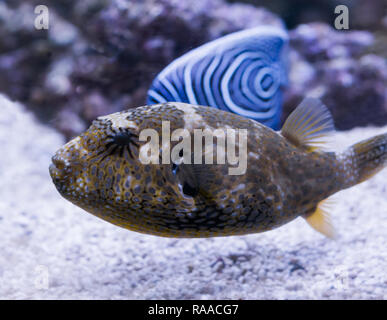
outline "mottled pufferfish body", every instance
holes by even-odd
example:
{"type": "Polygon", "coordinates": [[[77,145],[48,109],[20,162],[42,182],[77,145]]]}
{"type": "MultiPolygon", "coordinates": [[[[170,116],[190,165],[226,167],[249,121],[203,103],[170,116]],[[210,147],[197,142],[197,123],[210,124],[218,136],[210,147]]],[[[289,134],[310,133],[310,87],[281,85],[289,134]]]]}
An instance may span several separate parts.
{"type": "MultiPolygon", "coordinates": [[[[116,225],[139,232],[168,237],[206,237],[248,234],[270,230],[301,216],[318,231],[330,237],[334,235],[328,213],[323,206],[325,199],[338,191],[360,183],[385,167],[387,163],[387,134],[380,135],[354,145],[342,153],[324,152],[318,148],[322,138],[333,129],[333,121],[327,108],[318,99],[306,98],[290,115],[279,133],[255,121],[213,108],[173,102],[137,108],[98,118],[87,131],[60,148],[54,156],[50,171],[53,181],[61,195],[76,205],[93,214],[116,225]],[[228,163],[216,164],[143,164],[140,160],[140,154],[147,141],[140,141],[139,136],[142,130],[152,128],[162,137],[162,121],[170,121],[170,131],[185,128],[193,135],[193,129],[247,129],[247,164],[245,173],[241,175],[230,175],[228,169],[233,166],[228,163]]],[[[171,150],[179,141],[170,141],[171,150]]],[[[214,154],[216,150],[217,139],[214,139],[214,154]]]]}

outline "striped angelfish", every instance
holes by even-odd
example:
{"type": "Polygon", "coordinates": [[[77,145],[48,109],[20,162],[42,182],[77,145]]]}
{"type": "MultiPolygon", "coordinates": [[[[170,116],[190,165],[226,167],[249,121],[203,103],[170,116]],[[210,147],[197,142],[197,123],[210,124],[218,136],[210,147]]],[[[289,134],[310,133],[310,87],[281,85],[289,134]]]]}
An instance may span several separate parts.
{"type": "Polygon", "coordinates": [[[154,80],[148,92],[147,104],[152,104],[168,102],[183,102],[196,105],[211,106],[256,120],[275,129],[279,129],[282,103],[282,89],[287,81],[287,66],[286,59],[287,55],[288,39],[286,31],[282,28],[270,26],[261,26],[233,33],[210,42],[188,52],[168,65],[154,80]]]}

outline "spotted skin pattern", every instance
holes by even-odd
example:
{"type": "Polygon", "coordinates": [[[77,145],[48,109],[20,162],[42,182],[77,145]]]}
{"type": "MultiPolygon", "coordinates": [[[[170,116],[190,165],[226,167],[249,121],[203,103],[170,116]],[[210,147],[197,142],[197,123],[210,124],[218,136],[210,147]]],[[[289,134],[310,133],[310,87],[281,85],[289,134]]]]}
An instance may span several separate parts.
{"type": "MultiPolygon", "coordinates": [[[[54,184],[62,196],[83,209],[109,222],[134,231],[166,237],[205,237],[237,235],[261,232],[278,227],[298,217],[312,213],[320,201],[345,187],[348,179],[348,170],[334,153],[308,152],[293,145],[279,133],[253,120],[213,108],[179,103],[165,103],[133,109],[96,119],[86,132],[64,145],[54,156],[50,171],[54,184]],[[138,154],[145,143],[138,139],[141,130],[149,128],[155,129],[161,138],[161,121],[170,121],[171,131],[180,128],[186,128],[193,134],[193,129],[218,128],[247,129],[247,169],[244,175],[227,175],[229,164],[202,165],[202,175],[211,177],[194,196],[184,191],[182,178],[174,173],[173,164],[141,164],[138,154]]],[[[171,149],[178,142],[171,141],[171,149]]]]}

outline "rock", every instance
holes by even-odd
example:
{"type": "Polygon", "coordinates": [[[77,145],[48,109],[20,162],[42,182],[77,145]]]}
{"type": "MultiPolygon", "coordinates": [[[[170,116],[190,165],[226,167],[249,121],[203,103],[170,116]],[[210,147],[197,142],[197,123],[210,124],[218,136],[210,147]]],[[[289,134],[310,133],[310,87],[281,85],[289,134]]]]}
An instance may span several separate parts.
{"type": "Polygon", "coordinates": [[[21,32],[20,28],[15,29],[12,18],[4,19],[4,31],[0,32],[0,72],[6,75],[0,82],[1,89],[13,98],[23,102],[38,114],[40,118],[54,124],[69,137],[80,133],[80,129],[85,127],[97,116],[128,108],[145,104],[147,90],[156,74],[174,59],[193,48],[211,40],[232,32],[262,24],[283,26],[281,19],[267,10],[244,4],[228,4],[221,0],[208,1],[204,0],[190,1],[163,0],[156,2],[152,0],[122,0],[104,1],[98,0],[68,1],[66,7],[53,0],[45,1],[50,11],[50,26],[48,31],[34,30],[31,26],[34,18],[33,9],[41,1],[33,0],[26,4],[19,0],[12,2],[8,1],[0,6],[0,17],[28,15],[30,20],[21,32]],[[75,121],[66,121],[63,115],[70,116],[75,121]]]}
{"type": "MultiPolygon", "coordinates": [[[[23,102],[43,120],[54,125],[69,138],[77,134],[97,116],[145,104],[147,90],[155,76],[174,59],[195,47],[231,32],[263,24],[267,25],[284,26],[279,17],[265,9],[238,3],[228,3],[223,0],[206,1],[148,0],[102,0],[66,1],[66,6],[55,0],[45,0],[50,12],[50,30],[36,30],[32,27],[35,16],[33,7],[42,1],[7,0],[0,3],[0,89],[13,99],[23,102]],[[75,121],[67,121],[65,115],[69,115],[75,121]]],[[[337,31],[323,23],[302,24],[290,32],[292,51],[289,58],[291,62],[289,87],[285,97],[283,120],[305,94],[320,96],[332,111],[338,128],[343,129],[361,125],[386,123],[386,91],[385,64],[380,57],[387,57],[384,32],[375,32],[375,37],[367,31],[337,31]]],[[[382,17],[379,24],[383,27],[382,17]]]]}
{"type": "Polygon", "coordinates": [[[324,23],[311,23],[309,24],[302,24],[290,32],[291,46],[309,61],[314,62],[326,60],[341,57],[355,57],[361,55],[369,46],[373,44],[373,38],[372,34],[366,31],[338,31],[334,29],[329,25],[324,23]]]}
{"type": "Polygon", "coordinates": [[[345,32],[337,31],[325,24],[315,23],[306,25],[302,25],[290,32],[291,44],[294,51],[290,54],[291,67],[289,72],[290,84],[285,95],[283,121],[305,95],[320,97],[332,112],[336,127],[342,131],[356,126],[377,125],[385,125],[387,121],[387,63],[385,59],[379,56],[367,53],[367,49],[373,44],[373,35],[365,31],[351,31],[345,32]]]}

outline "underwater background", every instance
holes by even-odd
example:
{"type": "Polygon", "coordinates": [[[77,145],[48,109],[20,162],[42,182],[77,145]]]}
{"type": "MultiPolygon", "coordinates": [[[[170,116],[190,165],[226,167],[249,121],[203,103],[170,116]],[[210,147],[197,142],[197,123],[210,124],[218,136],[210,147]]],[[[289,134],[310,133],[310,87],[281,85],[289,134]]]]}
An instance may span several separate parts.
{"type": "Polygon", "coordinates": [[[356,187],[339,193],[332,214],[340,238],[336,241],[327,240],[312,230],[301,219],[270,232],[248,236],[211,239],[165,239],[139,234],[118,228],[89,215],[61,198],[52,184],[47,170],[51,156],[64,142],[84,131],[96,117],[145,104],[149,87],[159,72],[178,57],[203,44],[234,32],[258,26],[273,26],[286,29],[289,35],[289,58],[288,85],[284,88],[282,122],[305,95],[319,96],[332,112],[338,132],[335,137],[336,147],[343,148],[355,142],[387,131],[387,21],[386,0],[263,1],[187,0],[45,0],[4,0],[0,5],[0,299],[259,299],[387,299],[387,249],[387,170],[356,187]],[[45,4],[50,9],[49,30],[34,29],[35,5],[45,4]],[[343,3],[349,7],[349,30],[334,29],[335,7],[343,3]]]}
{"type": "Polygon", "coordinates": [[[66,0],[44,1],[50,11],[51,24],[48,30],[36,30],[33,26],[35,17],[34,7],[41,3],[37,1],[12,0],[0,2],[0,85],[1,91],[10,97],[23,103],[37,115],[39,119],[53,126],[68,137],[74,136],[85,130],[97,116],[145,104],[148,89],[156,75],[177,57],[209,41],[233,32],[262,25],[289,28],[290,54],[289,85],[285,93],[282,120],[286,118],[302,98],[315,92],[332,111],[337,129],[343,130],[370,124],[382,125],[387,122],[386,94],[385,90],[387,46],[385,0],[374,0],[336,1],[332,0],[314,1],[271,1],[229,2],[222,0],[175,1],[171,0],[90,0],[80,1],[66,0]],[[340,4],[348,4],[350,16],[349,30],[334,30],[334,7],[340,4]]]}

